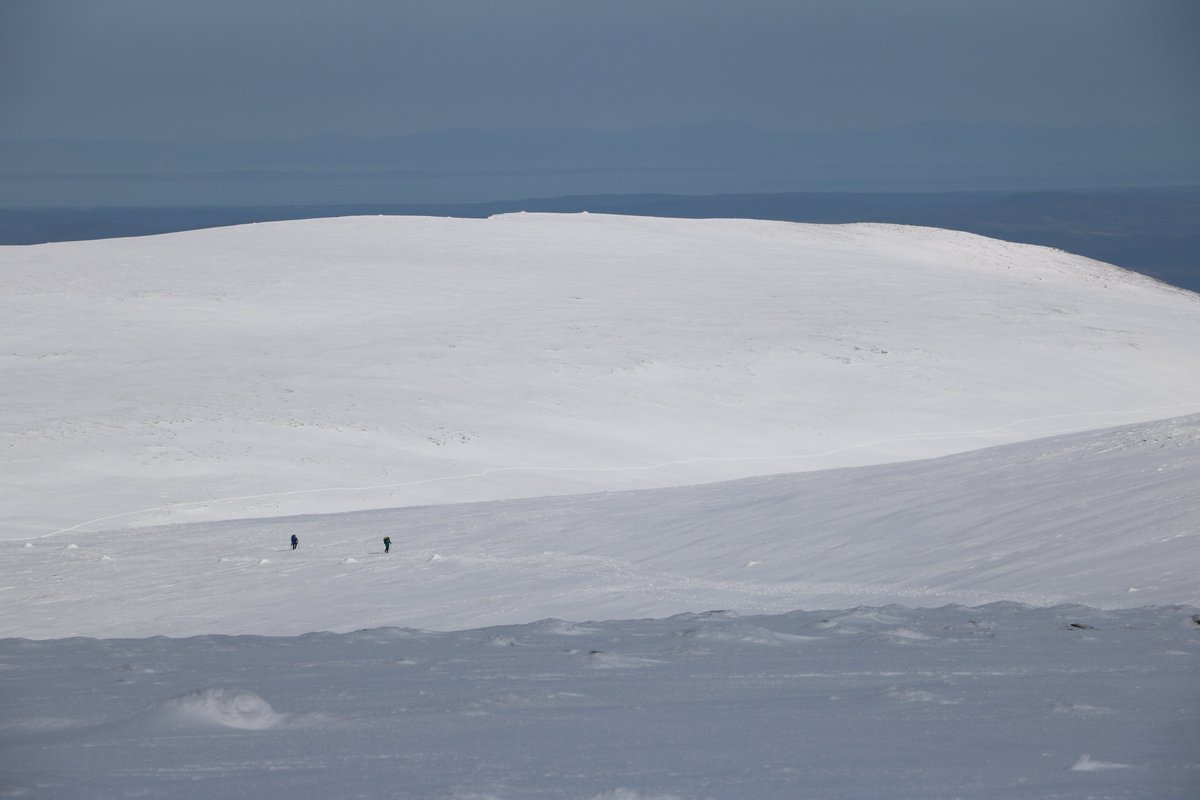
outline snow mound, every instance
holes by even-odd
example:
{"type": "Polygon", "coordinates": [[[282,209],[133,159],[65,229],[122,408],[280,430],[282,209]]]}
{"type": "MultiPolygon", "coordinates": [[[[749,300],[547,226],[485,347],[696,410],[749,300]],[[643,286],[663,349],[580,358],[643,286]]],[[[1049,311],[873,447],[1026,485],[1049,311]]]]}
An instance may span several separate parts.
{"type": "Polygon", "coordinates": [[[208,688],[198,690],[162,701],[149,709],[145,717],[156,720],[174,727],[221,727],[245,730],[265,730],[278,726],[287,716],[277,713],[266,700],[253,692],[222,688],[208,688]]]}
{"type": "Polygon", "coordinates": [[[1070,769],[1073,771],[1100,771],[1118,769],[1127,769],[1132,768],[1132,765],[1101,761],[1093,759],[1088,755],[1084,753],[1070,769]]]}
{"type": "Polygon", "coordinates": [[[908,628],[896,628],[887,631],[882,635],[888,639],[901,643],[920,641],[930,641],[932,637],[908,628]]]}

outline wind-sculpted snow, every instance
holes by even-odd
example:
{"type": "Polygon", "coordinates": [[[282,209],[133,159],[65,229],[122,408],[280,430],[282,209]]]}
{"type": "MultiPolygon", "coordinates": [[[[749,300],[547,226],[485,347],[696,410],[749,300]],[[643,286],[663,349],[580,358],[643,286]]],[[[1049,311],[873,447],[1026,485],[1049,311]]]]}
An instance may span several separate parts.
{"type": "Polygon", "coordinates": [[[0,586],[7,613],[0,616],[0,634],[38,637],[229,633],[289,634],[388,625],[446,630],[554,617],[571,619],[663,616],[715,606],[742,614],[894,602],[918,606],[1014,600],[1041,606],[1076,601],[1107,608],[1200,601],[1200,415],[1003,446],[925,461],[747,479],[700,486],[290,518],[67,534],[26,542],[0,543],[0,586]],[[393,538],[392,553],[383,554],[383,536],[393,538]],[[293,552],[287,542],[294,532],[301,543],[293,552]]]}
{"type": "Polygon", "coordinates": [[[268,703],[255,693],[221,688],[215,689],[210,688],[194,691],[156,703],[138,719],[172,728],[179,727],[224,727],[245,730],[266,730],[279,724],[283,717],[274,711],[268,703]]]}
{"type": "Polygon", "coordinates": [[[557,621],[448,633],[388,629],[282,638],[208,636],[186,639],[0,640],[0,795],[18,797],[104,799],[137,796],[171,799],[242,797],[326,800],[330,798],[658,800],[953,797],[968,800],[1079,800],[1116,797],[1192,800],[1200,783],[1200,695],[1194,675],[1200,648],[1200,608],[1172,606],[1110,612],[1072,605],[1041,609],[1004,603],[919,610],[895,606],[750,617],[723,612],[682,614],[670,619],[576,623],[557,621]]]}
{"type": "Polygon", "coordinates": [[[13,540],[155,523],[234,519],[665,486],[930,457],[1054,434],[1200,412],[1200,297],[1118,269],[1056,251],[945,231],[881,225],[820,226],[735,220],[678,220],[517,214],[488,219],[356,218],[257,225],[136,239],[0,248],[0,410],[1,538],[13,540]]]}

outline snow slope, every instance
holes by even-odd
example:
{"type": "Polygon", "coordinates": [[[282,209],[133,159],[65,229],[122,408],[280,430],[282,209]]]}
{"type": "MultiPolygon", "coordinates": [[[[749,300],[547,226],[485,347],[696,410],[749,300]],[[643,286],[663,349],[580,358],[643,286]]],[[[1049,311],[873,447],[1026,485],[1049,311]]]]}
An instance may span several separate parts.
{"type": "Polygon", "coordinates": [[[1005,604],[973,609],[954,607],[919,612],[893,607],[741,618],[726,612],[637,621],[578,624],[548,620],[520,626],[438,634],[398,628],[286,638],[208,636],[185,639],[0,641],[0,795],[57,800],[143,797],[212,800],[216,798],[396,798],[400,800],[733,800],[968,798],[972,800],[1194,800],[1200,783],[1200,702],[1194,674],[1200,647],[1197,609],[1167,608],[1104,612],[1074,606],[1040,610],[1005,604]]]}
{"type": "Polygon", "coordinates": [[[60,534],[28,542],[0,542],[0,587],[8,613],[0,617],[0,636],[48,638],[82,635],[112,637],[225,633],[290,634],[395,625],[445,630],[517,623],[550,616],[577,620],[664,616],[716,607],[752,614],[885,603],[921,606],[1013,600],[1042,606],[1071,602],[1111,608],[1200,601],[1200,414],[1182,418],[1020,443],[931,460],[748,479],[700,486],[288,518],[60,534]],[[395,541],[390,555],[381,552],[384,534],[395,541]],[[286,542],[293,532],[302,542],[294,553],[286,542]]]}
{"type": "Polygon", "coordinates": [[[134,239],[0,248],[0,453],[0,539],[25,540],[60,531],[93,531],[133,525],[274,516],[692,484],[740,477],[925,458],[1041,436],[1200,412],[1200,297],[1065,253],[951,232],[881,225],[822,226],[735,220],[687,220],[516,214],[487,219],[355,218],[257,225],[134,239]]]}
{"type": "Polygon", "coordinates": [[[0,662],[0,796],[46,798],[404,798],[408,800],[719,800],[818,798],[1195,798],[1200,790],[1200,704],[1194,673],[1200,650],[1200,297],[1061,253],[939,231],[892,227],[512,215],[489,220],[353,219],[257,226],[132,240],[0,249],[0,420],[5,456],[0,463],[0,638],[0,662]]]}

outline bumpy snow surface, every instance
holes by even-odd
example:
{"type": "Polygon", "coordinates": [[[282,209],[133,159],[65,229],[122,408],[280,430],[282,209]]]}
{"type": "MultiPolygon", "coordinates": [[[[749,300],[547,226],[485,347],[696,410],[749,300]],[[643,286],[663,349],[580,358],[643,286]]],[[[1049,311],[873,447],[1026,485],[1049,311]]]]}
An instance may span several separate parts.
{"type": "Polygon", "coordinates": [[[0,764],[0,796],[51,798],[411,798],[415,800],[727,800],[817,798],[1181,798],[1200,797],[1200,297],[1070,254],[929,229],[511,214],[487,220],[364,218],[264,225],[127,240],[0,249],[0,453],[0,764]]]}
{"type": "Polygon", "coordinates": [[[376,798],[647,800],[877,798],[1118,798],[1194,800],[1200,781],[1200,692],[1196,687],[1200,627],[1179,607],[1105,613],[1076,606],[1042,609],[1001,605],[916,611],[892,607],[740,618],[728,612],[684,615],[664,620],[578,624],[549,620],[520,626],[438,634],[398,628],[284,638],[206,636],[187,639],[0,641],[0,745],[6,768],[0,786],[7,796],[69,798],[278,798],[285,800],[376,798]]]}

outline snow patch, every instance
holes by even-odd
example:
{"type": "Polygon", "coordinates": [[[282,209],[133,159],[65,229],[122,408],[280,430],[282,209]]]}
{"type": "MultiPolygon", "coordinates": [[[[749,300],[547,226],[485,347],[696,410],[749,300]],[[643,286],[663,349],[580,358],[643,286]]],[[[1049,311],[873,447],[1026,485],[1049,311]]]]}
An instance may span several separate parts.
{"type": "Polygon", "coordinates": [[[253,692],[221,688],[209,688],[198,690],[162,701],[149,708],[142,718],[158,721],[173,727],[220,727],[244,730],[265,730],[275,727],[285,719],[286,715],[277,713],[266,700],[253,692]]]}
{"type": "Polygon", "coordinates": [[[691,620],[714,619],[735,619],[739,617],[739,614],[731,610],[720,609],[722,610],[711,610],[697,613],[689,612],[675,615],[669,618],[672,620],[691,620]]]}
{"type": "Polygon", "coordinates": [[[1070,769],[1073,771],[1100,771],[1120,769],[1130,769],[1135,767],[1132,765],[1102,761],[1093,759],[1087,754],[1083,754],[1070,769]]]}
{"type": "Polygon", "coordinates": [[[503,636],[491,636],[487,643],[489,646],[500,647],[511,647],[518,646],[518,642],[511,637],[503,636]]]}
{"type": "Polygon", "coordinates": [[[596,632],[595,628],[554,618],[549,618],[532,623],[528,627],[535,631],[560,635],[573,636],[578,636],[596,632]]]}
{"type": "Polygon", "coordinates": [[[355,642],[364,641],[383,645],[406,640],[426,638],[432,635],[428,632],[412,628],[396,627],[362,629],[346,634],[348,639],[355,642]]]}
{"type": "Polygon", "coordinates": [[[756,626],[735,625],[718,627],[713,626],[692,628],[682,631],[676,635],[681,638],[690,638],[715,641],[730,641],[747,644],[767,646],[778,646],[782,643],[819,640],[825,637],[817,637],[794,634],[779,633],[756,626]]]}
{"type": "Polygon", "coordinates": [[[901,643],[916,641],[927,641],[935,638],[908,628],[896,628],[884,632],[886,637],[897,641],[901,643]]]}
{"type": "Polygon", "coordinates": [[[1065,714],[1071,714],[1085,716],[1096,716],[1107,715],[1115,713],[1112,709],[1088,704],[1072,703],[1058,703],[1053,706],[1054,713],[1065,714]]]}
{"type": "Polygon", "coordinates": [[[931,692],[917,689],[901,689],[897,687],[893,687],[886,692],[888,697],[904,702],[915,703],[924,703],[941,702],[939,696],[931,692]]]}
{"type": "Polygon", "coordinates": [[[622,669],[646,667],[661,664],[659,660],[637,656],[625,655],[594,650],[587,653],[587,661],[590,667],[601,669],[622,669]]]}

